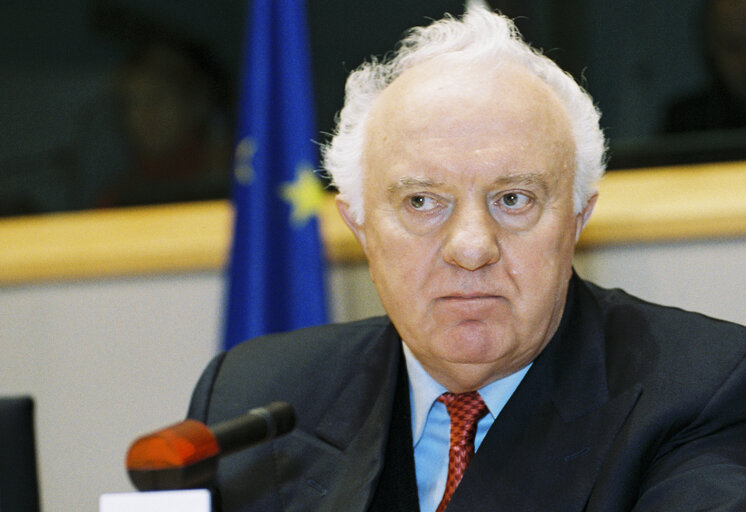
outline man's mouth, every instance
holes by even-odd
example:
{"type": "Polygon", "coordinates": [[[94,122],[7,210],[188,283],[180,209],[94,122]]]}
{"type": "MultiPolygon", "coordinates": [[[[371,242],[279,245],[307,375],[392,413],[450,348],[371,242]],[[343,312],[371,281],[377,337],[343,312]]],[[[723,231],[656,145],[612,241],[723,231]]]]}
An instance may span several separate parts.
{"type": "Polygon", "coordinates": [[[441,299],[446,300],[461,300],[468,301],[472,300],[495,299],[500,298],[499,296],[491,293],[477,292],[472,293],[457,293],[441,296],[441,299]]]}

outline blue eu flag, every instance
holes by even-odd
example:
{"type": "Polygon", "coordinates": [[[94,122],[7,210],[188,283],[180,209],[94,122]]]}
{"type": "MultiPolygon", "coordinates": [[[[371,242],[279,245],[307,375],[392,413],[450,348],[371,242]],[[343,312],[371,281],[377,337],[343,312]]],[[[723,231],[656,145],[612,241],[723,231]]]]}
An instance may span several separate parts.
{"type": "Polygon", "coordinates": [[[324,264],[316,214],[323,197],[323,188],[314,171],[318,158],[318,148],[313,141],[315,133],[309,52],[303,0],[253,0],[244,51],[233,196],[235,211],[234,238],[230,257],[225,349],[258,335],[327,322],[324,289],[324,264]]]}

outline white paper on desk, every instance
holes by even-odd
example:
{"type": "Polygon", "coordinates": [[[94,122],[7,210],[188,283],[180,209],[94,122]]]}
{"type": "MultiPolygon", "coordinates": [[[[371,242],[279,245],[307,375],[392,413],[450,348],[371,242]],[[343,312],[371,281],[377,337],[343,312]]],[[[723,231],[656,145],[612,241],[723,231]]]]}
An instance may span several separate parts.
{"type": "Polygon", "coordinates": [[[158,491],[104,494],[100,496],[99,505],[99,512],[211,512],[211,500],[209,491],[202,489],[194,490],[168,491],[158,491]]]}

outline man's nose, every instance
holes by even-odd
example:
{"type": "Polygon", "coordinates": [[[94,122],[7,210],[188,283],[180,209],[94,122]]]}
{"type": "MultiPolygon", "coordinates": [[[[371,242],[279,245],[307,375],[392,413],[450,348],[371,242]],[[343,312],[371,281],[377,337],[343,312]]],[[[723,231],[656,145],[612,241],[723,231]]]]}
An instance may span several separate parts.
{"type": "Polygon", "coordinates": [[[499,227],[486,209],[472,208],[463,211],[451,218],[448,234],[443,250],[443,257],[446,262],[460,267],[467,270],[474,271],[486,266],[497,262],[500,258],[500,251],[498,237],[499,227]]]}

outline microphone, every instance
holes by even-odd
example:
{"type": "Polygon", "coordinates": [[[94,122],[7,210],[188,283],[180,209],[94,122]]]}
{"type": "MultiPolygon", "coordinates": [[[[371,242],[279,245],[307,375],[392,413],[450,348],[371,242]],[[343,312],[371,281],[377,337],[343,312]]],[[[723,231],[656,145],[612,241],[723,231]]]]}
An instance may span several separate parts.
{"type": "Polygon", "coordinates": [[[129,448],[126,459],[127,472],[134,486],[141,491],[188,489],[206,486],[214,476],[219,458],[288,433],[294,428],[296,419],[293,407],[285,402],[273,402],[266,406],[252,409],[245,414],[210,427],[198,421],[189,419],[143,436],[135,440],[129,448]]]}

